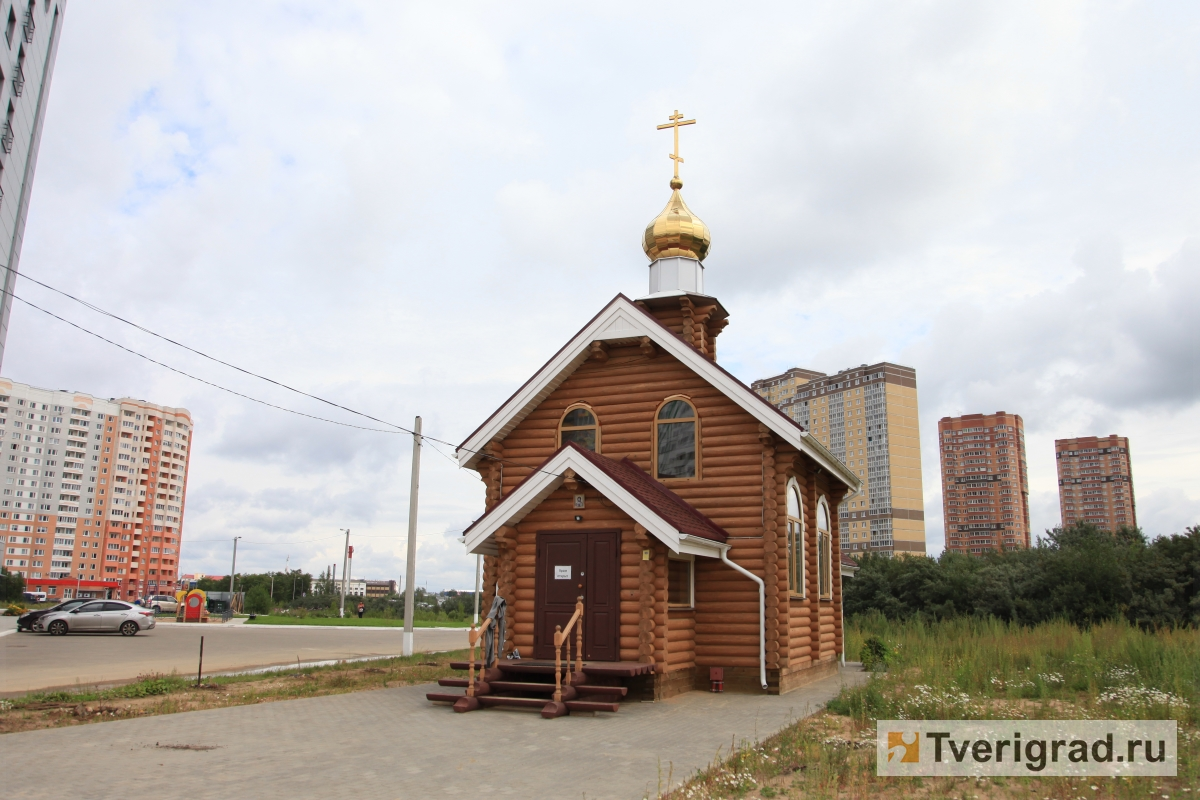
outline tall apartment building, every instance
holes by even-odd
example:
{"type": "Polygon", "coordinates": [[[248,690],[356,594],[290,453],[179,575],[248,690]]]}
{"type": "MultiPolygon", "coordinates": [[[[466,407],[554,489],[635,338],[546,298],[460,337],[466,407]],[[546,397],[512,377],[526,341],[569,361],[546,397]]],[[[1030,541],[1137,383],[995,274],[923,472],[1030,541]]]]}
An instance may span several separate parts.
{"type": "Polygon", "coordinates": [[[1087,521],[1109,530],[1125,525],[1136,527],[1136,509],[1132,479],[1129,443],[1126,437],[1111,435],[1107,437],[1085,437],[1056,440],[1055,444],[1060,498],[1061,521],[1064,526],[1087,521]]]}
{"type": "Polygon", "coordinates": [[[808,430],[865,481],[861,493],[847,498],[839,508],[842,552],[858,557],[863,552],[925,554],[925,536],[916,379],[913,368],[883,362],[843,370],[834,375],[795,367],[780,375],[753,382],[751,388],[808,430]]]}
{"type": "Polygon", "coordinates": [[[0,58],[0,108],[6,113],[0,131],[0,272],[4,293],[0,301],[0,366],[2,366],[19,261],[41,135],[66,0],[0,0],[0,22],[4,27],[4,42],[0,47],[6,51],[0,58]]]}
{"type": "Polygon", "coordinates": [[[993,550],[1012,550],[1030,547],[1030,529],[1028,495],[1028,474],[1022,417],[1000,411],[993,414],[971,414],[958,417],[945,417],[939,421],[939,441],[947,551],[981,554],[993,550]]]}
{"type": "Polygon", "coordinates": [[[0,503],[0,533],[4,539],[4,568],[23,574],[30,589],[66,598],[84,581],[102,583],[112,588],[109,596],[129,599],[168,590],[175,585],[181,541],[187,473],[193,433],[189,411],[126,398],[105,400],[81,393],[41,389],[0,378],[0,461],[5,471],[0,503]]]}

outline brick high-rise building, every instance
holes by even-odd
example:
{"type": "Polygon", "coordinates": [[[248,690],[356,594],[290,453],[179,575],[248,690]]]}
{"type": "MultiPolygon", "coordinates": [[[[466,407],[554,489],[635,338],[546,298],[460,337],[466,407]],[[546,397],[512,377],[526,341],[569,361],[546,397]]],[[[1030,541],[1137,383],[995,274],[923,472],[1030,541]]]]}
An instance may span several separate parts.
{"type": "Polygon", "coordinates": [[[938,427],[947,551],[981,554],[993,550],[1012,550],[1030,547],[1030,527],[1028,497],[1028,476],[1022,417],[1001,411],[994,414],[971,414],[940,419],[938,427]]]}
{"type": "Polygon", "coordinates": [[[812,433],[837,457],[865,481],[861,494],[849,497],[839,506],[841,551],[856,557],[864,552],[925,554],[925,532],[915,369],[884,362],[845,369],[834,375],[798,368],[752,383],[754,390],[812,433]]]}
{"type": "Polygon", "coordinates": [[[0,20],[4,33],[0,46],[0,110],[5,116],[0,131],[0,280],[4,293],[0,298],[0,365],[3,361],[12,301],[11,293],[15,286],[43,124],[49,97],[49,89],[67,0],[0,0],[0,20]]]}
{"type": "Polygon", "coordinates": [[[1136,510],[1131,470],[1129,443],[1126,437],[1111,435],[1107,437],[1085,437],[1056,440],[1055,444],[1060,500],[1061,519],[1064,526],[1087,521],[1109,530],[1125,525],[1136,527],[1136,510]]]}
{"type": "Polygon", "coordinates": [[[0,378],[0,461],[4,466],[4,482],[0,499],[0,534],[4,535],[4,568],[23,574],[29,587],[57,597],[70,596],[78,581],[103,582],[112,587],[111,596],[131,599],[172,589],[177,575],[187,471],[192,443],[192,422],[188,411],[127,398],[104,400],[81,393],[41,389],[0,378]]]}

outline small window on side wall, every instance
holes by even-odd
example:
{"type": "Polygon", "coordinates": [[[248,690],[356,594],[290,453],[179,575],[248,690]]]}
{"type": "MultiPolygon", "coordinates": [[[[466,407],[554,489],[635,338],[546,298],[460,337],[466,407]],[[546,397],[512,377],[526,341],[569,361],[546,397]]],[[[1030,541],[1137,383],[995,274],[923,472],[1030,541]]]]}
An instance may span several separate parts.
{"type": "Polygon", "coordinates": [[[806,575],[803,515],[803,508],[798,484],[793,478],[789,483],[787,493],[788,579],[791,594],[801,597],[806,595],[805,581],[806,575]]]}
{"type": "Polygon", "coordinates": [[[693,575],[694,561],[671,558],[668,561],[668,607],[673,608],[693,608],[693,590],[694,584],[693,575]]]}
{"type": "Polygon", "coordinates": [[[598,453],[600,449],[600,429],[595,415],[590,408],[584,405],[579,405],[568,408],[560,423],[559,447],[569,442],[573,442],[582,448],[598,453]]]}
{"type": "Polygon", "coordinates": [[[819,595],[821,599],[832,599],[832,555],[830,517],[827,502],[823,496],[818,503],[817,514],[817,539],[818,583],[819,595]]]}
{"type": "Polygon", "coordinates": [[[697,474],[697,420],[694,407],[685,399],[669,399],[658,410],[655,421],[655,474],[658,479],[678,479],[695,478],[697,474]]]}

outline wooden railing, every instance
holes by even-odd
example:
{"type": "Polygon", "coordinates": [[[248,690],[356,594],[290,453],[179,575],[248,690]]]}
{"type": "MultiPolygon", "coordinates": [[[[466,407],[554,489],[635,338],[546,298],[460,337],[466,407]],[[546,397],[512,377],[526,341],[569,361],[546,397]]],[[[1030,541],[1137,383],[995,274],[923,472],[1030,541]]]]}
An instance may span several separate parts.
{"type": "Polygon", "coordinates": [[[580,672],[582,668],[583,616],[584,609],[583,596],[577,598],[576,610],[565,627],[565,631],[562,626],[557,626],[554,636],[555,656],[555,690],[553,698],[555,704],[561,703],[563,694],[562,688],[564,679],[563,670],[563,657],[565,644],[567,672],[565,676],[565,685],[571,687],[572,672],[580,672]],[[574,670],[571,670],[570,645],[570,633],[575,626],[576,640],[576,656],[574,670]]]}
{"type": "MultiPolygon", "coordinates": [[[[474,697],[476,688],[475,673],[475,650],[488,627],[494,623],[494,619],[489,617],[485,619],[478,631],[473,624],[469,632],[470,655],[469,657],[468,684],[466,691],[466,697],[474,697]]],[[[498,660],[500,647],[504,644],[497,641],[493,651],[493,663],[481,665],[481,672],[487,668],[495,665],[498,660]]]]}

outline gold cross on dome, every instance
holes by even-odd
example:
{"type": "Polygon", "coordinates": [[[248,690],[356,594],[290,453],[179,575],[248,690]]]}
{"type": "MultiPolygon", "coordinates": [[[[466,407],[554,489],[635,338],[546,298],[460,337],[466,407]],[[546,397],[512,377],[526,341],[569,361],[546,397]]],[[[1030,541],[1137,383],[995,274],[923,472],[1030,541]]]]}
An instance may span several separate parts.
{"type": "Polygon", "coordinates": [[[696,120],[684,120],[682,114],[676,109],[674,114],[669,117],[671,122],[657,126],[657,130],[672,128],[674,135],[674,152],[668,156],[674,161],[674,177],[677,181],[679,177],[679,164],[685,161],[679,154],[679,127],[685,125],[691,125],[696,123],[696,120]]]}

